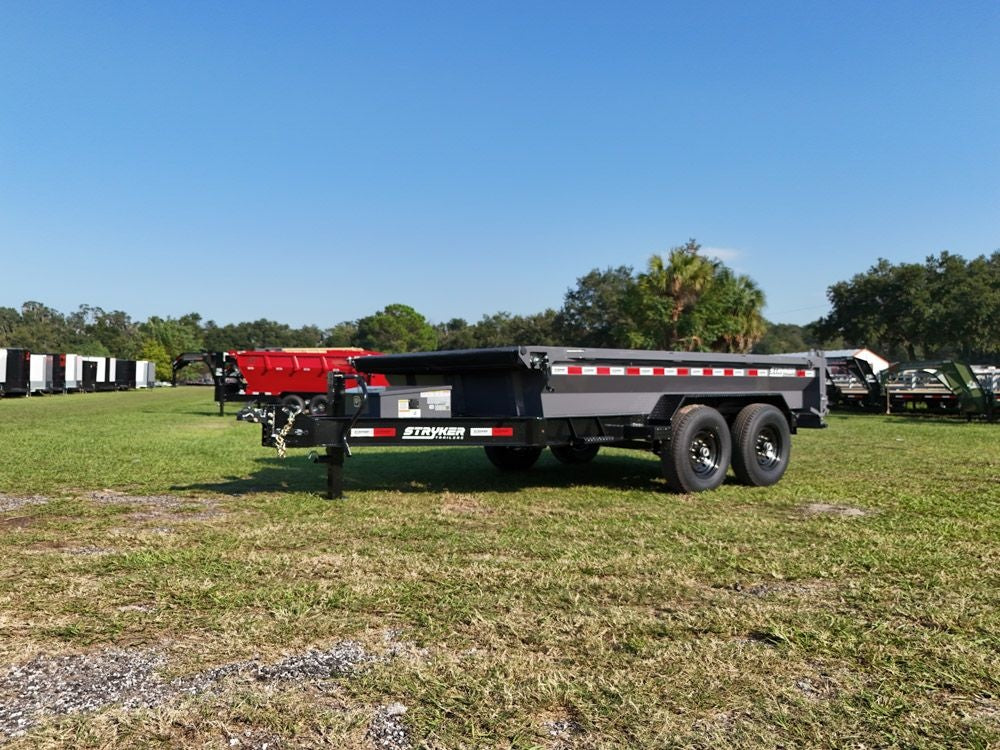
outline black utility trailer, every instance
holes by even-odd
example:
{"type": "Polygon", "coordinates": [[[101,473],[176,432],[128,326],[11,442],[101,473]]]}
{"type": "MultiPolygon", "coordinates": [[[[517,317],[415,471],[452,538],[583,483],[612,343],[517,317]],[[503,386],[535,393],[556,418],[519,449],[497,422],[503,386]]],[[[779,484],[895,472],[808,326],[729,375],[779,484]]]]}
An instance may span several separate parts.
{"type": "Polygon", "coordinates": [[[730,466],[743,483],[759,486],[774,484],[784,474],[790,455],[790,436],[799,428],[822,428],[827,410],[824,356],[765,356],[531,346],[373,356],[353,360],[358,372],[385,375],[391,384],[387,389],[368,389],[360,379],[331,372],[328,412],[320,417],[277,405],[244,409],[239,418],[262,422],[264,446],[326,448],[318,460],[328,463],[327,496],[342,496],[342,466],[353,445],[482,445],[490,462],[503,471],[530,469],[546,446],[563,463],[578,464],[592,460],[602,445],[652,451],[661,456],[662,470],[670,489],[681,492],[705,491],[720,486],[730,466]]]}

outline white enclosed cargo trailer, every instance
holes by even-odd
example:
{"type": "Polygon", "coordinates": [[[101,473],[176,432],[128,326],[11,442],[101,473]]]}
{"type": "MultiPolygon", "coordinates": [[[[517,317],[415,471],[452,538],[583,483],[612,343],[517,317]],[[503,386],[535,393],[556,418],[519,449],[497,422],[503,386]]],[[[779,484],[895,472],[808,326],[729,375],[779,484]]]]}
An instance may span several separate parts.
{"type": "Polygon", "coordinates": [[[68,391],[76,391],[81,388],[82,380],[82,363],[80,355],[67,353],[65,356],[65,389],[68,391]]]}
{"type": "Polygon", "coordinates": [[[135,385],[136,389],[152,388],[156,377],[150,378],[150,373],[151,369],[155,372],[155,366],[152,362],[144,360],[136,360],[136,374],[135,385]]]}
{"type": "Polygon", "coordinates": [[[39,354],[31,354],[29,366],[29,389],[30,393],[45,393],[51,391],[52,373],[52,359],[51,355],[39,354]]]}

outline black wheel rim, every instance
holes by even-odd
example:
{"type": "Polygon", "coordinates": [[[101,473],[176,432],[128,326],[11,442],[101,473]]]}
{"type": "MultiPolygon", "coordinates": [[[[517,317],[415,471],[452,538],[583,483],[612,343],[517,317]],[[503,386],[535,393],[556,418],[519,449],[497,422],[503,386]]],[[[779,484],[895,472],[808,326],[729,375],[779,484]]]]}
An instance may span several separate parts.
{"type": "Polygon", "coordinates": [[[719,470],[721,454],[721,443],[718,435],[714,430],[704,429],[697,433],[692,440],[689,449],[689,454],[692,468],[695,474],[700,477],[706,477],[712,475],[719,470]]]}
{"type": "Polygon", "coordinates": [[[757,435],[755,442],[755,454],[758,465],[762,468],[772,470],[781,463],[782,443],[781,435],[772,427],[764,427],[757,435]]]}

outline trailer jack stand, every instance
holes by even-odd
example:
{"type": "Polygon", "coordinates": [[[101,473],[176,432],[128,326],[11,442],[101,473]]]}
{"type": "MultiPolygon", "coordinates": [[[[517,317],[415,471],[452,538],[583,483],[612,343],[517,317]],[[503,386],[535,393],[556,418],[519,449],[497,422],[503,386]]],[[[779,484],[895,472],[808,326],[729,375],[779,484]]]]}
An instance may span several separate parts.
{"type": "Polygon", "coordinates": [[[345,452],[343,447],[335,446],[326,446],[327,479],[327,498],[331,500],[343,498],[343,468],[345,452]]]}

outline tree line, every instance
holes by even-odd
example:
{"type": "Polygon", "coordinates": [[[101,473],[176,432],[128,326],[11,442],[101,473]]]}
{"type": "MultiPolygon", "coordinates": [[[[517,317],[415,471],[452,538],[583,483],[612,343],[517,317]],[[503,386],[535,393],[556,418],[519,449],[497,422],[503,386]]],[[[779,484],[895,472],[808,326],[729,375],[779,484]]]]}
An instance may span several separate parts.
{"type": "Polygon", "coordinates": [[[987,362],[1000,360],[1000,252],[968,260],[948,252],[928,258],[924,264],[893,264],[881,259],[870,270],[829,287],[830,314],[805,326],[769,323],[763,318],[764,295],[753,280],[704,255],[698,242],[692,240],[661,255],[653,255],[642,272],[626,266],[590,270],[565,292],[562,307],[528,315],[497,312],[472,323],[460,317],[436,324],[408,305],[392,303],[376,313],[323,328],[311,324],[297,328],[267,319],[220,325],[194,312],[176,318],[155,316],[136,322],[126,313],[84,305],[67,315],[38,302],[25,302],[20,310],[0,306],[0,347],[18,346],[41,352],[65,352],[155,361],[159,378],[169,377],[171,359],[182,352],[279,347],[359,347],[388,352],[489,347],[526,343],[599,347],[774,353],[820,348],[869,347],[892,359],[956,357],[987,362]]]}
{"type": "Polygon", "coordinates": [[[156,361],[160,378],[169,375],[171,359],[184,351],[246,349],[270,347],[335,347],[356,346],[387,352],[489,347],[522,343],[693,350],[749,351],[765,333],[764,296],[754,281],[703,255],[699,244],[692,240],[663,256],[654,255],[641,273],[628,266],[593,270],[578,279],[576,285],[566,292],[562,307],[527,315],[497,312],[472,323],[460,317],[436,324],[408,305],[392,303],[376,313],[323,328],[311,324],[298,328],[267,319],[220,325],[194,311],[178,318],[153,316],[144,321],[135,321],[126,313],[85,305],[67,315],[36,301],[25,302],[20,310],[0,306],[0,346],[18,346],[41,352],[70,352],[156,361]]]}

